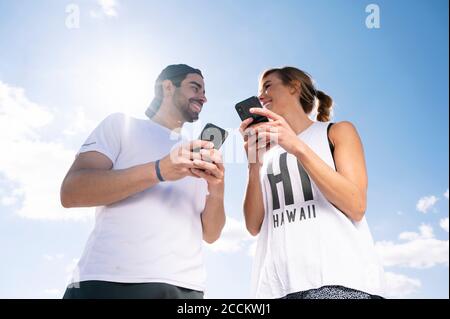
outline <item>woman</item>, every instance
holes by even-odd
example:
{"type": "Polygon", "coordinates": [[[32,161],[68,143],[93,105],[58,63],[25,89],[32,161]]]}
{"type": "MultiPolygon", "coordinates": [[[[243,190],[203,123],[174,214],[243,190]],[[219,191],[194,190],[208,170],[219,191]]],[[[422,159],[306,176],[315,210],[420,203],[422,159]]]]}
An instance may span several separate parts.
{"type": "Polygon", "coordinates": [[[271,121],[251,126],[252,119],[243,121],[240,128],[245,140],[244,144],[249,160],[249,177],[244,203],[244,212],[247,229],[254,236],[259,235],[253,274],[253,291],[256,298],[378,298],[382,293],[382,281],[383,271],[374,250],[373,241],[365,218],[367,185],[367,176],[362,144],[354,126],[350,122],[329,123],[332,100],[328,95],[316,89],[310,76],[301,70],[291,67],[265,71],[261,77],[259,98],[264,108],[251,109],[252,113],[268,117],[271,121]],[[317,103],[317,121],[312,121],[308,116],[315,108],[317,103]]]}

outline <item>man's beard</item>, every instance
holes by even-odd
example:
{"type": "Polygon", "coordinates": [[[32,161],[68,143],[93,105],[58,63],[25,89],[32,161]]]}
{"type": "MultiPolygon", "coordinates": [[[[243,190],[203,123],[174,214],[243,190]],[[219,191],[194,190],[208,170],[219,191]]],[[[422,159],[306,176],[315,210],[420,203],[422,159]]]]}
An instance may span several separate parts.
{"type": "Polygon", "coordinates": [[[175,94],[173,98],[173,103],[175,107],[179,110],[182,116],[185,121],[191,123],[197,121],[199,117],[199,112],[197,112],[191,109],[190,104],[196,102],[200,104],[202,103],[195,99],[188,99],[184,96],[180,94],[176,93],[175,94]]]}

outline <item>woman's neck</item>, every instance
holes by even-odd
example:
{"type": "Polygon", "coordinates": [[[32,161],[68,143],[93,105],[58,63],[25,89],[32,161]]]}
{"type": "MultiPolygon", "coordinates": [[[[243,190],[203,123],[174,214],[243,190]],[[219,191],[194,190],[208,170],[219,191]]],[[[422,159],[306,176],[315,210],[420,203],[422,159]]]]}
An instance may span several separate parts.
{"type": "Polygon", "coordinates": [[[297,135],[301,133],[310,127],[314,122],[307,116],[303,110],[300,105],[293,105],[293,106],[286,109],[286,111],[282,114],[280,114],[286,121],[297,135]]]}

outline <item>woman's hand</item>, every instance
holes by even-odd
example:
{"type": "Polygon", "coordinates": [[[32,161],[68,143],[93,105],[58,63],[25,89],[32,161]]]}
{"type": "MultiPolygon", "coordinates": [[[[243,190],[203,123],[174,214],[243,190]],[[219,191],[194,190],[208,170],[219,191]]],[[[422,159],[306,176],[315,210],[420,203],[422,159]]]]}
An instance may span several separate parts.
{"type": "Polygon", "coordinates": [[[263,156],[271,147],[268,140],[258,139],[258,127],[262,124],[257,124],[249,127],[253,121],[253,118],[248,118],[241,123],[239,130],[244,139],[244,146],[247,156],[248,162],[250,166],[260,167],[263,162],[263,156]]]}
{"type": "Polygon", "coordinates": [[[274,145],[279,145],[289,153],[295,154],[301,142],[296,133],[292,129],[283,117],[267,109],[259,108],[254,108],[250,109],[250,113],[266,116],[270,121],[256,125],[254,129],[257,131],[257,139],[256,143],[258,148],[265,148],[268,143],[271,147],[274,145]]]}

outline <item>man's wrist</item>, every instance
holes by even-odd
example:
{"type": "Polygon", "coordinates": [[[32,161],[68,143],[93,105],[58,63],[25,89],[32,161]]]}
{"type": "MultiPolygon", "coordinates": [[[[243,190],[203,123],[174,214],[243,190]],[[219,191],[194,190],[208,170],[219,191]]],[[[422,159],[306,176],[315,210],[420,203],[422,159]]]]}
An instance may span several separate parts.
{"type": "Polygon", "coordinates": [[[161,172],[161,169],[160,164],[161,160],[157,160],[155,163],[155,170],[156,176],[159,182],[164,182],[165,180],[161,172]]]}
{"type": "Polygon", "coordinates": [[[223,184],[212,188],[209,188],[208,193],[209,191],[209,197],[212,198],[219,199],[223,199],[224,197],[224,186],[223,184]]]}

